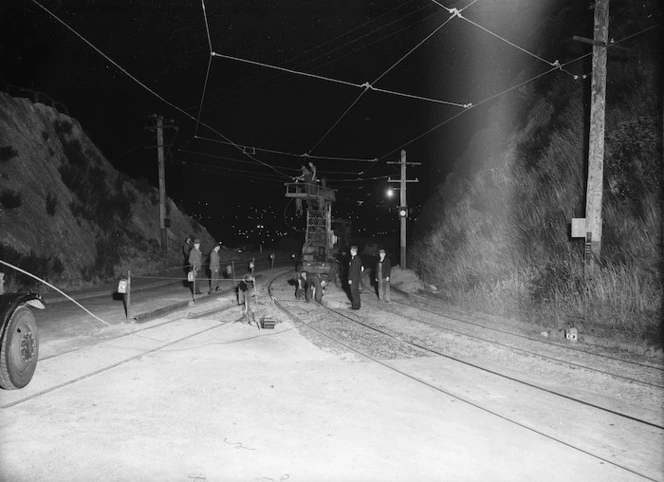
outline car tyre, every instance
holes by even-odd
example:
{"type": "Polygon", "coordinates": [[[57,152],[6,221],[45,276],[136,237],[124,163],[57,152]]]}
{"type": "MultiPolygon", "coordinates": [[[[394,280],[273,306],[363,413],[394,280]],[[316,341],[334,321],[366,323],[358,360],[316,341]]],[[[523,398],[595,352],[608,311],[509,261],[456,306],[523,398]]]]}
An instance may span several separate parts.
{"type": "Polygon", "coordinates": [[[0,387],[4,389],[19,389],[25,387],[31,380],[34,374],[38,360],[39,340],[37,325],[33,313],[25,306],[20,306],[12,314],[2,334],[0,350],[0,387]]]}

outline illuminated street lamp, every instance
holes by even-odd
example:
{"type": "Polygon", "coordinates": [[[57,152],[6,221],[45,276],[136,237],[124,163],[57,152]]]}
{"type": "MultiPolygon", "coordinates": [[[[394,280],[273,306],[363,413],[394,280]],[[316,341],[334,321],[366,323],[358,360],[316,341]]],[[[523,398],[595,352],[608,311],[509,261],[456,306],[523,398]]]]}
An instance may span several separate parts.
{"type": "Polygon", "coordinates": [[[390,188],[389,187],[386,191],[386,193],[387,197],[392,198],[394,195],[394,189],[390,188]]]}

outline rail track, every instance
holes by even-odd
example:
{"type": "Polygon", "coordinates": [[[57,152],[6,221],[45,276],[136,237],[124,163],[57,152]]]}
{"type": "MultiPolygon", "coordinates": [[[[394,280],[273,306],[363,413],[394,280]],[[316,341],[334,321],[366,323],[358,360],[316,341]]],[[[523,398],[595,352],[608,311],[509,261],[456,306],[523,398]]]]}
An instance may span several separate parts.
{"type": "MultiPolygon", "coordinates": [[[[438,315],[443,315],[448,319],[464,324],[499,333],[507,334],[508,335],[537,343],[543,346],[549,346],[553,345],[571,353],[577,353],[593,355],[599,359],[617,362],[623,366],[632,366],[638,369],[643,368],[654,371],[659,379],[664,379],[664,365],[646,362],[639,362],[622,357],[618,357],[599,352],[591,347],[582,345],[575,345],[565,342],[557,342],[551,339],[543,340],[539,338],[512,331],[500,329],[490,325],[491,320],[487,318],[485,314],[473,312],[471,316],[462,317],[458,312],[453,311],[447,306],[434,299],[430,296],[422,295],[409,294],[397,289],[392,289],[407,299],[417,300],[417,305],[422,311],[426,311],[438,315]],[[479,323],[477,319],[482,319],[487,323],[479,323]]],[[[409,306],[414,306],[414,303],[410,303],[409,306]]]]}
{"type": "Polygon", "coordinates": [[[463,336],[481,342],[488,343],[537,358],[556,362],[577,369],[582,369],[630,382],[656,388],[664,389],[664,371],[660,368],[649,365],[572,348],[572,354],[567,350],[568,346],[544,342],[535,338],[491,327],[486,327],[445,314],[439,313],[427,308],[397,300],[390,305],[381,304],[379,309],[397,314],[414,322],[425,324],[447,332],[463,336]],[[404,313],[405,310],[396,308],[395,305],[410,309],[433,319],[425,319],[404,313]],[[489,330],[499,333],[498,339],[482,335],[482,330],[489,330]],[[526,341],[531,345],[530,349],[522,348],[517,344],[526,341]],[[471,325],[475,330],[461,329],[456,326],[471,325]],[[449,326],[450,322],[454,323],[455,327],[449,326]],[[623,373],[631,373],[630,377],[623,373]]]}
{"type": "MultiPolygon", "coordinates": [[[[397,372],[409,379],[503,419],[616,466],[641,477],[652,480],[664,480],[661,467],[647,467],[646,457],[635,461],[633,456],[623,456],[627,447],[639,446],[639,438],[645,435],[655,447],[660,448],[664,435],[664,424],[656,417],[639,415],[638,410],[631,414],[624,406],[612,407],[610,403],[596,403],[583,397],[583,390],[577,390],[577,395],[533,382],[532,377],[523,377],[517,372],[508,373],[477,359],[470,360],[450,353],[450,342],[441,347],[429,337],[423,337],[421,329],[412,329],[417,324],[438,336],[453,336],[455,341],[462,338],[481,347],[479,353],[490,345],[492,353],[498,350],[512,352],[519,356],[567,367],[571,371],[586,370],[594,374],[655,390],[663,388],[659,383],[626,376],[600,368],[569,361],[564,358],[540,354],[535,351],[516,347],[501,341],[497,342],[444,327],[440,321],[423,320],[421,314],[426,313],[442,318],[439,314],[427,308],[408,306],[402,302],[397,310],[390,305],[370,303],[370,308],[355,313],[335,307],[326,299],[322,305],[294,302],[291,293],[277,287],[279,276],[270,281],[270,295],[277,306],[297,324],[363,358],[397,372]],[[513,393],[519,393],[508,401],[500,401],[502,395],[474,393],[445,376],[448,372],[440,370],[438,375],[431,376],[432,369],[422,371],[417,364],[402,364],[398,359],[406,359],[427,356],[433,366],[447,367],[467,373],[471,379],[483,379],[490,391],[500,386],[508,398],[513,393]],[[389,323],[380,321],[381,313],[388,313],[397,320],[389,323]],[[399,313],[403,308],[418,310],[420,317],[399,313]],[[550,407],[554,413],[542,413],[542,406],[550,407]],[[560,412],[570,415],[565,421],[560,420],[560,412]],[[600,444],[598,438],[604,439],[600,444]]],[[[660,456],[650,452],[649,461],[660,456]]],[[[656,368],[651,376],[658,375],[656,368]]],[[[515,336],[504,331],[503,335],[515,336]]]]}
{"type": "Polygon", "coordinates": [[[179,317],[135,330],[102,339],[93,344],[62,352],[40,359],[40,364],[70,355],[75,355],[87,348],[131,337],[139,337],[156,342],[157,346],[141,350],[129,357],[124,357],[116,362],[91,370],[87,370],[65,381],[35,391],[31,390],[36,384],[29,385],[21,391],[12,391],[2,393],[11,401],[0,402],[0,408],[5,409],[15,406],[45,395],[51,392],[107,371],[124,364],[161,350],[204,333],[236,322],[242,319],[244,315],[240,318],[223,321],[212,326],[191,332],[167,342],[163,342],[145,335],[185,319],[199,317],[203,315],[208,316],[223,313],[237,307],[232,305],[194,313],[189,313],[183,317],[179,317]]]}

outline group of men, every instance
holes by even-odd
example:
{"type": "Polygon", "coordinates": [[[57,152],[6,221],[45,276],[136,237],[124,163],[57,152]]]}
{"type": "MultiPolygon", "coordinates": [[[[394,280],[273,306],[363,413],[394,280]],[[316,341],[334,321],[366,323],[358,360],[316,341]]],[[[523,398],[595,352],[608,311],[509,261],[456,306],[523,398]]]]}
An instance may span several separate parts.
{"type": "MultiPolygon", "coordinates": [[[[351,309],[355,310],[359,310],[361,306],[360,293],[360,288],[362,285],[362,275],[364,268],[362,260],[358,254],[358,247],[354,245],[350,247],[350,258],[347,278],[351,301],[351,309]]],[[[379,249],[379,257],[374,268],[374,281],[376,284],[378,299],[390,303],[390,286],[391,264],[390,259],[386,257],[386,251],[383,249],[379,249]]]]}
{"type": "MultiPolygon", "coordinates": [[[[202,253],[200,249],[200,239],[196,238],[188,237],[184,243],[183,252],[189,273],[192,273],[188,276],[192,284],[192,292],[196,295],[203,294],[200,290],[200,278],[203,273],[202,268],[202,253]]],[[[218,284],[220,272],[220,257],[219,253],[221,244],[217,242],[210,253],[209,265],[210,273],[210,286],[208,294],[221,290],[218,284]]]]}

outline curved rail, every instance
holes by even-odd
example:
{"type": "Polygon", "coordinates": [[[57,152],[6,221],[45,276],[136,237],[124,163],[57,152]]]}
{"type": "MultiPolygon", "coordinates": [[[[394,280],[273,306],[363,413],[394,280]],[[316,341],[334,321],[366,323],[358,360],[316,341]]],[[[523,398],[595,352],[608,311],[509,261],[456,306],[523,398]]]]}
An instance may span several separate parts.
{"type": "MultiPolygon", "coordinates": [[[[545,345],[559,347],[566,350],[586,354],[640,367],[647,368],[664,372],[664,367],[658,365],[647,363],[637,362],[600,353],[597,353],[565,344],[557,343],[553,343],[519,333],[512,332],[487,325],[459,318],[449,313],[449,309],[441,305],[437,300],[425,295],[416,295],[405,292],[396,288],[391,288],[395,291],[407,298],[416,298],[434,304],[444,312],[444,316],[458,322],[497,332],[514,336],[545,345]]],[[[419,306],[417,308],[440,316],[441,312],[436,312],[419,306]]],[[[483,313],[477,313],[479,317],[483,313]]]]}
{"type": "MultiPolygon", "coordinates": [[[[424,324],[435,328],[493,345],[500,346],[518,352],[542,359],[558,362],[576,368],[580,368],[627,381],[657,388],[664,388],[664,385],[650,382],[616,373],[560,358],[525,349],[509,344],[474,335],[466,332],[443,326],[437,323],[427,321],[388,309],[384,306],[380,306],[379,308],[409,320],[424,324]]],[[[396,301],[397,304],[400,304],[409,308],[421,311],[443,318],[453,319],[455,321],[460,321],[458,319],[432,311],[422,307],[396,301]]],[[[503,330],[493,329],[507,335],[529,340],[540,342],[540,340],[505,331],[503,330]]],[[[584,354],[592,356],[601,356],[590,352],[584,352],[584,354]]],[[[565,345],[551,345],[563,348],[565,345]]]]}
{"type": "MultiPolygon", "coordinates": [[[[268,286],[268,292],[274,304],[285,314],[290,318],[345,348],[373,362],[427,387],[431,388],[440,393],[449,396],[497,417],[554,441],[631,473],[650,480],[654,479],[609,459],[583,449],[542,431],[524,424],[507,416],[503,415],[459,395],[443,389],[416,376],[382,361],[332,336],[304,320],[285,307],[274,295],[272,288],[274,282],[284,274],[282,274],[272,279],[268,286]]],[[[428,347],[410,342],[376,328],[351,317],[328,306],[321,304],[323,308],[337,316],[358,324],[366,328],[406,344],[442,357],[446,358],[499,377],[572,401],[631,421],[644,424],[657,429],[664,430],[663,426],[602,407],[519,380],[462,360],[441,353],[428,347]]]]}

